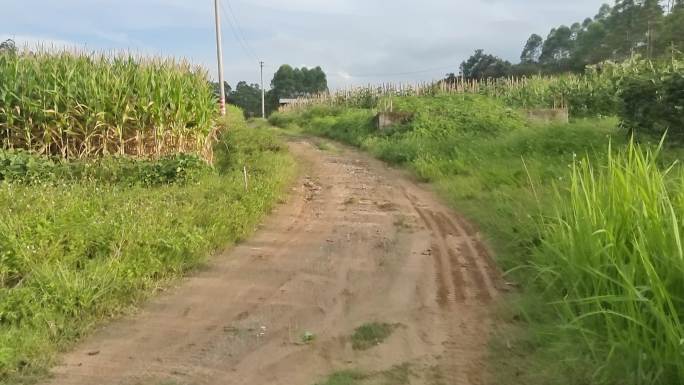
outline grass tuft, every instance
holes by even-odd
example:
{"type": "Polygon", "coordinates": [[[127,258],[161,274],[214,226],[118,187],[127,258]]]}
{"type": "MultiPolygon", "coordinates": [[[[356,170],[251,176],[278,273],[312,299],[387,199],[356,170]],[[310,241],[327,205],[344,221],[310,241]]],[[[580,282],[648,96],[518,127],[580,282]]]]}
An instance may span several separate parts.
{"type": "Polygon", "coordinates": [[[357,385],[363,380],[367,378],[367,375],[357,371],[345,370],[347,371],[341,371],[334,373],[327,378],[324,382],[318,383],[315,385],[357,385]]]}
{"type": "Polygon", "coordinates": [[[355,331],[351,337],[353,350],[366,350],[371,348],[380,344],[390,336],[397,327],[397,325],[373,322],[365,324],[355,329],[355,331]]]}
{"type": "Polygon", "coordinates": [[[406,385],[410,384],[411,377],[413,374],[411,370],[411,365],[405,363],[400,365],[396,365],[389,369],[381,371],[366,373],[352,370],[348,370],[336,372],[331,375],[323,382],[315,385],[406,385]]]}

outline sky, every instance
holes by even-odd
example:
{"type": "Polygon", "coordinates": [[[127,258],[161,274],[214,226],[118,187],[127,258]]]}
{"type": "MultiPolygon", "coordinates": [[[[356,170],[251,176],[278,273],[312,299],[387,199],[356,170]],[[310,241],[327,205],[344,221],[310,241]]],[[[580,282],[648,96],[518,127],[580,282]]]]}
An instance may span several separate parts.
{"type": "MultiPolygon", "coordinates": [[[[516,63],[524,43],[533,32],[546,36],[551,28],[563,24],[568,25],[594,15],[605,0],[300,0],[221,0],[225,78],[233,87],[239,80],[259,83],[259,60],[265,61],[264,80],[267,88],[274,73],[281,64],[312,67],[321,66],[327,74],[330,88],[335,89],[354,85],[424,81],[437,79],[450,72],[458,72],[458,65],[478,48],[516,63]]],[[[182,57],[206,68],[212,78],[216,78],[216,55],[213,0],[0,0],[0,41],[11,37],[21,45],[83,49],[95,51],[132,51],[140,54],[182,57]]]]}

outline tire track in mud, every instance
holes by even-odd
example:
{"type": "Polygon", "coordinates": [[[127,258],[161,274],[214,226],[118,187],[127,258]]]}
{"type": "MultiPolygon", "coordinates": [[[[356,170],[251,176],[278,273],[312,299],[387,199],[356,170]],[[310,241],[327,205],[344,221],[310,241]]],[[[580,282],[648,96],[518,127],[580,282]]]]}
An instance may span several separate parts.
{"type": "Polygon", "coordinates": [[[438,289],[437,292],[437,301],[440,307],[444,308],[448,306],[450,294],[450,289],[447,284],[448,280],[444,276],[447,270],[446,270],[444,265],[442,252],[440,248],[437,244],[433,243],[430,251],[429,251],[432,255],[435,263],[436,269],[436,281],[438,289]]]}
{"type": "Polygon", "coordinates": [[[466,231],[462,225],[454,223],[440,208],[433,209],[422,204],[418,198],[402,187],[402,192],[427,229],[430,235],[433,255],[437,288],[437,303],[446,311],[443,315],[448,335],[443,344],[445,353],[438,371],[443,377],[453,379],[459,384],[483,384],[482,369],[479,362],[475,357],[472,361],[465,361],[461,358],[471,347],[464,341],[486,329],[486,322],[483,318],[483,325],[471,327],[462,315],[477,308],[476,312],[486,308],[497,295],[496,283],[498,278],[496,265],[493,265],[489,255],[482,252],[487,249],[476,238],[470,227],[466,231]],[[448,301],[444,300],[444,290],[448,290],[448,301]]]}
{"type": "Polygon", "coordinates": [[[469,271],[473,280],[477,286],[479,291],[478,296],[481,301],[488,302],[497,296],[501,276],[498,268],[480,240],[474,239],[475,235],[470,228],[470,226],[464,228],[462,219],[457,217],[455,222],[446,216],[442,211],[435,215],[437,215],[439,221],[446,227],[452,230],[457,237],[458,248],[466,259],[469,271]]]}
{"type": "Polygon", "coordinates": [[[500,275],[489,254],[484,246],[459,224],[457,224],[441,211],[435,211],[422,207],[417,197],[410,194],[404,189],[404,195],[431,234],[433,247],[431,251],[435,261],[439,301],[443,302],[444,290],[448,290],[448,297],[458,303],[473,300],[485,304],[493,300],[497,295],[499,285],[500,275]]]}

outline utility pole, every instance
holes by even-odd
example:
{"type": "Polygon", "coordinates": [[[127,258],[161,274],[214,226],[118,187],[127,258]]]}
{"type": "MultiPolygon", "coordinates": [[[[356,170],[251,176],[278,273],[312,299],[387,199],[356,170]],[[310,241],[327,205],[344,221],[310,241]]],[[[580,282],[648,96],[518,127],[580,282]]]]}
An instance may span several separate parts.
{"type": "Polygon", "coordinates": [[[219,3],[220,0],[214,0],[215,10],[216,38],[217,47],[218,67],[218,71],[220,98],[220,112],[223,117],[226,113],[226,106],[225,108],[226,99],[224,81],[223,61],[222,48],[221,26],[220,22],[219,3]]]}
{"type": "Polygon", "coordinates": [[[264,119],[266,118],[265,113],[265,92],[263,80],[263,74],[264,62],[260,60],[261,76],[261,88],[262,108],[262,118],[264,119]]]}

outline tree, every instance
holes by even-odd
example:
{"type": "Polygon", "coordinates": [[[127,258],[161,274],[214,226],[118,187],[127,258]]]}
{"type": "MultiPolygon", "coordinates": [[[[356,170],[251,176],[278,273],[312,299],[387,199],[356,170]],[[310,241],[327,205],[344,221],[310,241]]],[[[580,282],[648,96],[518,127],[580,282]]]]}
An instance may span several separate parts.
{"type": "Polygon", "coordinates": [[[525,64],[534,63],[538,62],[544,40],[540,35],[536,34],[532,34],[527,41],[523,50],[520,57],[521,63],[525,64]]]}
{"type": "Polygon", "coordinates": [[[663,20],[655,43],[656,48],[656,52],[663,56],[669,56],[673,54],[672,50],[684,51],[684,0],[675,3],[672,10],[663,20]]]}
{"type": "Polygon", "coordinates": [[[297,92],[298,88],[297,84],[298,80],[294,70],[290,65],[282,65],[275,74],[271,82],[271,89],[278,98],[292,98],[298,96],[297,92]]]}
{"type": "Polygon", "coordinates": [[[460,79],[458,78],[461,78],[454,73],[448,73],[445,75],[444,82],[451,84],[455,83],[460,79]]]}
{"type": "Polygon", "coordinates": [[[308,69],[305,67],[301,69],[303,74],[306,70],[306,74],[303,78],[303,87],[304,91],[308,94],[315,94],[327,91],[328,90],[327,81],[327,77],[325,73],[320,66],[315,67],[315,68],[307,70],[308,69]]]}
{"type": "Polygon", "coordinates": [[[0,44],[0,53],[6,53],[15,54],[17,51],[16,45],[13,39],[8,39],[1,43],[0,44]]]}
{"type": "Polygon", "coordinates": [[[259,84],[249,84],[244,81],[240,81],[236,86],[235,90],[230,93],[229,102],[239,107],[243,110],[245,117],[249,118],[261,115],[261,90],[259,84]]]}
{"type": "Polygon", "coordinates": [[[540,56],[540,62],[557,68],[559,70],[565,70],[575,46],[573,38],[573,31],[568,27],[563,25],[556,29],[552,29],[544,43],[542,48],[542,52],[540,56]]]}
{"type": "Polygon", "coordinates": [[[603,21],[607,19],[610,16],[612,9],[610,5],[604,3],[600,8],[598,13],[594,18],[595,21],[603,21]]]}
{"type": "Polygon", "coordinates": [[[284,65],[279,68],[271,82],[271,86],[275,93],[281,98],[291,98],[315,94],[327,91],[327,78],[321,67],[317,67],[310,69],[303,67],[301,69],[292,67],[288,65],[284,65]]]}
{"type": "Polygon", "coordinates": [[[466,78],[473,79],[494,78],[506,76],[509,74],[511,67],[511,63],[493,55],[485,54],[482,49],[478,49],[472,56],[460,65],[461,75],[466,78]]]}
{"type": "Polygon", "coordinates": [[[598,63],[606,60],[610,58],[612,54],[612,50],[605,42],[607,34],[605,23],[598,21],[593,21],[587,25],[583,31],[578,35],[572,59],[572,66],[573,70],[580,72],[588,65],[598,63]]]}
{"type": "Polygon", "coordinates": [[[277,108],[280,98],[293,98],[312,95],[328,91],[327,76],[320,66],[310,69],[306,67],[298,68],[294,68],[289,65],[282,65],[275,74],[271,82],[271,90],[268,95],[270,109],[277,108]]]}
{"type": "Polygon", "coordinates": [[[612,10],[610,15],[606,20],[606,25],[608,30],[607,39],[607,44],[613,48],[613,53],[612,58],[616,60],[621,60],[629,57],[637,53],[650,54],[651,42],[656,26],[660,23],[663,16],[663,10],[658,0],[617,0],[615,6],[612,10]]]}
{"type": "Polygon", "coordinates": [[[619,61],[636,54],[651,58],[663,58],[684,51],[684,0],[668,0],[667,14],[663,7],[665,0],[615,0],[615,7],[604,3],[593,18],[587,17],[581,22],[572,23],[570,27],[563,25],[551,29],[546,39],[533,33],[526,42],[522,51],[519,64],[513,65],[479,50],[461,65],[461,74],[466,77],[473,78],[504,76],[521,76],[539,73],[555,73],[567,71],[583,72],[587,65],[597,64],[607,60],[619,61]]]}
{"type": "MultiPolygon", "coordinates": [[[[215,94],[218,97],[220,94],[219,82],[212,82],[211,84],[215,94]]],[[[228,97],[232,89],[228,82],[224,81],[224,87],[225,95],[228,97]]]]}

